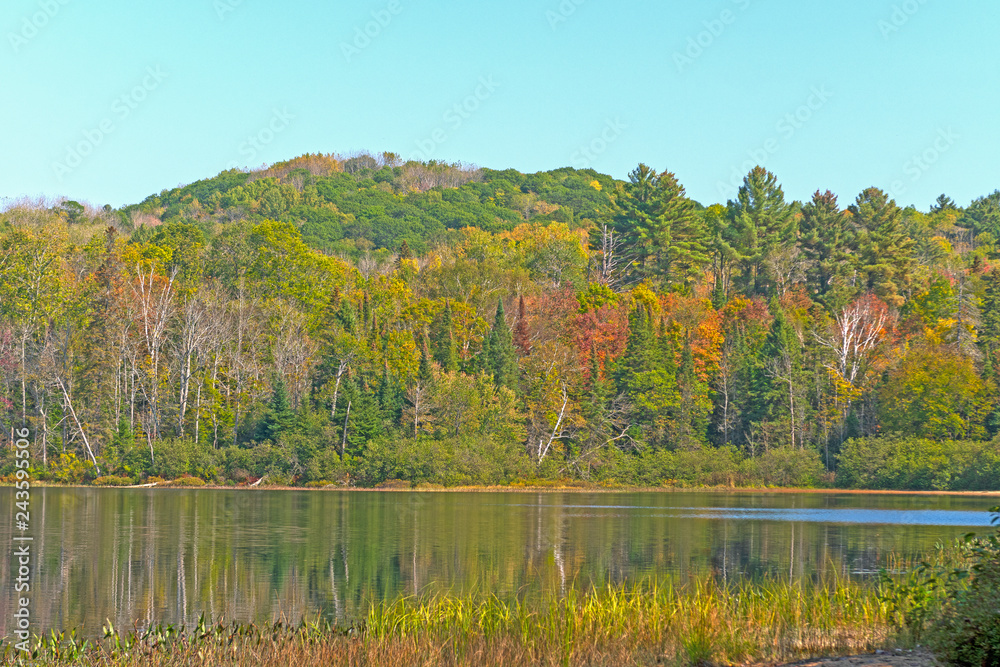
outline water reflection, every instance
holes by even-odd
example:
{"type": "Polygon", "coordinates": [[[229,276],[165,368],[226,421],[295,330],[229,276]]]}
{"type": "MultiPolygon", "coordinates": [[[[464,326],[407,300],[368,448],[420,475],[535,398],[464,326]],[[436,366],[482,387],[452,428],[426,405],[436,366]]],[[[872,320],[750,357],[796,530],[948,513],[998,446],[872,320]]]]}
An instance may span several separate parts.
{"type": "MultiPolygon", "coordinates": [[[[323,616],[348,621],[359,618],[370,599],[441,590],[477,590],[528,595],[668,574],[684,577],[712,575],[725,580],[766,575],[792,579],[829,576],[869,576],[893,553],[915,556],[931,551],[934,544],[989,525],[989,499],[946,496],[887,496],[678,493],[650,494],[554,494],[295,492],[186,490],[37,489],[32,498],[36,529],[32,582],[33,619],[39,628],[81,627],[96,635],[106,618],[123,627],[161,622],[194,624],[199,615],[242,621],[323,616]]],[[[7,633],[13,601],[9,547],[0,570],[0,622],[7,633]]],[[[0,489],[0,508],[5,508],[0,540],[11,546],[14,489],[0,489]]]]}

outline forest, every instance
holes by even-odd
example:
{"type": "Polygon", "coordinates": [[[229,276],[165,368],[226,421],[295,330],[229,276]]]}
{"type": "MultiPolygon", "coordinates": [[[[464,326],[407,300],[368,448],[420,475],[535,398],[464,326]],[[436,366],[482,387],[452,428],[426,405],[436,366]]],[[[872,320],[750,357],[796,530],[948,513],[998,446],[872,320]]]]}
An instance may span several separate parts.
{"type": "Polygon", "coordinates": [[[787,200],[777,176],[758,166],[745,176],[735,200],[707,206],[692,200],[674,174],[640,164],[622,181],[592,170],[562,169],[532,174],[434,162],[403,162],[396,154],[308,154],[258,170],[231,170],[115,210],[70,200],[19,200],[0,211],[0,478],[14,478],[14,428],[31,428],[31,476],[54,483],[124,485],[174,480],[183,485],[416,486],[579,484],[610,486],[813,486],[954,490],[996,489],[1000,476],[1000,410],[996,369],[1000,336],[1000,189],[962,206],[943,194],[924,211],[900,206],[876,186],[843,201],[831,191],[818,191],[806,202],[787,200]]]}

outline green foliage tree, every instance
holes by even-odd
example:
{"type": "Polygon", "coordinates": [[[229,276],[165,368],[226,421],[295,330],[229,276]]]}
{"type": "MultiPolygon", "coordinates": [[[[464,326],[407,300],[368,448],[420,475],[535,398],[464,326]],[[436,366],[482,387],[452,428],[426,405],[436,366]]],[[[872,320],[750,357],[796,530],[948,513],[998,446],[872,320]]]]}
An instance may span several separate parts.
{"type": "Polygon", "coordinates": [[[295,414],[291,407],[286,386],[281,377],[274,379],[271,399],[266,412],[258,428],[259,438],[271,440],[277,442],[282,434],[293,426],[295,419],[295,414]]]}
{"type": "Polygon", "coordinates": [[[818,190],[804,207],[799,224],[800,234],[799,242],[806,264],[806,283],[813,295],[831,307],[842,306],[856,290],[851,284],[851,258],[853,239],[848,215],[839,208],[836,195],[828,190],[821,194],[818,190]]]}
{"type": "Polygon", "coordinates": [[[627,347],[619,362],[616,374],[616,382],[619,392],[625,395],[630,404],[631,421],[634,428],[633,438],[658,448],[671,447],[668,437],[676,425],[676,412],[681,400],[676,375],[677,365],[672,343],[666,335],[658,332],[653,316],[648,306],[639,303],[630,316],[627,347]]]}
{"type": "Polygon", "coordinates": [[[886,193],[877,188],[868,188],[862,192],[848,210],[852,214],[857,241],[857,251],[856,268],[861,282],[865,288],[872,291],[885,301],[897,307],[903,305],[905,299],[902,293],[912,278],[914,240],[906,235],[902,222],[902,211],[886,193]]]}
{"type": "Polygon", "coordinates": [[[485,345],[486,361],[486,366],[496,385],[516,390],[518,383],[518,366],[516,349],[513,340],[511,328],[507,325],[502,298],[498,302],[493,325],[485,345]]]}
{"type": "Polygon", "coordinates": [[[759,165],[749,172],[739,190],[735,201],[729,201],[727,207],[727,218],[728,226],[725,232],[726,249],[733,254],[742,270],[741,287],[746,294],[767,294],[774,285],[777,277],[768,264],[768,260],[787,250],[794,244],[796,235],[796,221],[792,207],[785,201],[784,194],[776,176],[759,165]]]}
{"type": "Polygon", "coordinates": [[[982,437],[984,433],[983,425],[990,408],[988,386],[978,374],[971,359],[939,341],[930,341],[912,347],[897,368],[890,371],[886,382],[880,391],[879,418],[885,431],[896,431],[924,437],[958,439],[982,437]]]}
{"type": "Polygon", "coordinates": [[[709,262],[707,233],[693,201],[687,198],[685,190],[674,174],[668,171],[658,173],[643,163],[629,174],[629,183],[619,201],[620,211],[616,223],[634,257],[633,265],[639,276],[687,289],[709,262]]]}

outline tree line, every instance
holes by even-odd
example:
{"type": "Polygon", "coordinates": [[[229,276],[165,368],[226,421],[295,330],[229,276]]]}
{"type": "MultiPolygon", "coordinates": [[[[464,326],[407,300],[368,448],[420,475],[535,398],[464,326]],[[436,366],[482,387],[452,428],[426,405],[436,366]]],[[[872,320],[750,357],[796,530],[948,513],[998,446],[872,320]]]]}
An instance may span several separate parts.
{"type": "MultiPolygon", "coordinates": [[[[994,269],[1000,235],[1000,190],[961,207],[943,194],[926,212],[900,207],[880,188],[867,188],[845,207],[829,190],[802,202],[787,200],[776,176],[760,166],[747,174],[734,200],[706,207],[690,199],[674,174],[640,164],[623,182],[590,170],[564,169],[533,174],[436,163],[406,163],[388,154],[307,155],[257,171],[234,171],[155,195],[134,206],[98,209],[69,200],[16,202],[0,214],[0,409],[7,433],[26,422],[34,432],[34,475],[59,481],[115,484],[181,476],[225,483],[378,484],[390,480],[451,484],[577,479],[609,484],[841,484],[980,489],[1000,466],[994,363],[1000,343],[1000,269],[994,269]],[[875,476],[866,466],[896,470],[906,462],[933,472],[875,476]]],[[[14,472],[13,454],[4,446],[0,475],[14,472]]]]}

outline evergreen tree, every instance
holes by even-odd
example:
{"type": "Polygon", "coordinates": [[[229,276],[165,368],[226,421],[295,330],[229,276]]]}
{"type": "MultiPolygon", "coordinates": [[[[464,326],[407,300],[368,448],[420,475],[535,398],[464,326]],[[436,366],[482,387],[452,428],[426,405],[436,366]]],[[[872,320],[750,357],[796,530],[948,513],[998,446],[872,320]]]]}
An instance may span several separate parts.
{"type": "Polygon", "coordinates": [[[393,425],[398,424],[402,417],[404,399],[402,387],[394,376],[389,373],[387,362],[383,367],[383,372],[378,391],[377,398],[379,407],[384,420],[393,425]]]}
{"type": "Polygon", "coordinates": [[[440,318],[435,324],[431,341],[433,359],[441,368],[445,372],[453,372],[458,370],[458,352],[453,330],[453,317],[450,302],[446,301],[444,309],[440,318]]]}
{"type": "Polygon", "coordinates": [[[974,234],[990,233],[994,239],[1000,238],[1000,190],[996,190],[990,195],[973,200],[962,216],[960,224],[964,227],[972,229],[974,234]]]}
{"type": "Polygon", "coordinates": [[[710,261],[707,246],[709,240],[702,216],[696,211],[694,202],[687,198],[685,189],[670,171],[658,172],[641,163],[629,176],[631,181],[626,187],[626,196],[619,201],[620,211],[615,223],[634,259],[633,268],[640,278],[660,281],[686,289],[710,261]]]}
{"type": "MultiPolygon", "coordinates": [[[[611,410],[613,386],[602,372],[600,359],[595,347],[591,347],[589,374],[585,392],[581,402],[581,413],[585,422],[585,434],[581,440],[586,452],[594,452],[619,435],[611,410]]],[[[592,457],[579,457],[589,462],[592,457]]]]}
{"type": "Polygon", "coordinates": [[[502,298],[498,303],[492,330],[487,338],[486,351],[487,368],[497,386],[503,386],[516,391],[518,386],[518,367],[517,356],[512,333],[506,322],[502,298]]]}
{"type": "Polygon", "coordinates": [[[338,450],[343,446],[344,455],[359,456],[367,443],[382,436],[385,431],[384,421],[377,394],[368,387],[360,385],[358,381],[352,378],[345,382],[343,389],[343,398],[339,403],[335,421],[338,427],[337,431],[340,441],[335,443],[338,450]]]}
{"type": "Polygon", "coordinates": [[[280,377],[275,379],[273,386],[271,399],[266,413],[258,428],[258,438],[277,441],[280,434],[290,428],[295,423],[295,413],[291,408],[286,388],[283,381],[280,377]]]}
{"type": "Polygon", "coordinates": [[[616,377],[619,392],[625,394],[631,405],[632,422],[636,428],[636,438],[656,447],[665,447],[669,445],[668,436],[674,426],[680,398],[676,380],[676,366],[674,354],[666,335],[656,335],[652,319],[645,306],[640,304],[630,316],[630,323],[626,350],[619,362],[616,377]]]}
{"type": "Polygon", "coordinates": [[[786,203],[782,189],[778,184],[776,176],[758,165],[744,179],[735,201],[728,202],[727,215],[729,226],[725,232],[727,249],[732,251],[743,270],[743,289],[750,294],[766,294],[775,277],[768,268],[767,260],[794,245],[796,233],[796,221],[791,207],[786,203]]]}
{"type": "Polygon", "coordinates": [[[697,376],[690,340],[685,340],[681,347],[680,360],[677,375],[680,403],[679,401],[677,423],[671,439],[678,449],[697,449],[706,442],[709,420],[713,406],[708,397],[708,390],[703,381],[697,376]]]}
{"type": "Polygon", "coordinates": [[[795,404],[802,389],[799,385],[802,370],[801,357],[801,346],[797,336],[780,305],[775,300],[770,307],[774,316],[767,338],[761,350],[761,371],[758,376],[757,397],[761,419],[783,425],[787,422],[789,439],[786,444],[794,444],[799,442],[801,425],[797,420],[797,415],[803,406],[795,404]]]}
{"type": "Polygon", "coordinates": [[[994,268],[987,277],[982,301],[981,316],[981,326],[978,332],[978,342],[982,350],[992,359],[996,359],[997,351],[1000,347],[1000,268],[994,268]]]}
{"type": "Polygon", "coordinates": [[[838,205],[836,195],[828,190],[824,193],[816,192],[809,203],[803,207],[800,223],[800,236],[799,243],[807,263],[806,276],[810,292],[830,307],[842,306],[856,290],[851,287],[851,265],[850,261],[852,237],[849,227],[848,218],[838,205]]]}
{"type": "Polygon", "coordinates": [[[866,289],[874,291],[880,298],[897,307],[904,305],[902,290],[911,279],[911,273],[914,262],[913,252],[914,242],[906,233],[902,224],[902,211],[888,195],[878,188],[868,188],[858,195],[855,203],[849,207],[856,229],[858,247],[856,265],[860,280],[866,289]]]}
{"type": "Polygon", "coordinates": [[[950,210],[957,210],[958,207],[953,199],[945,194],[941,194],[937,198],[934,205],[931,206],[930,211],[932,214],[950,210]]]}

